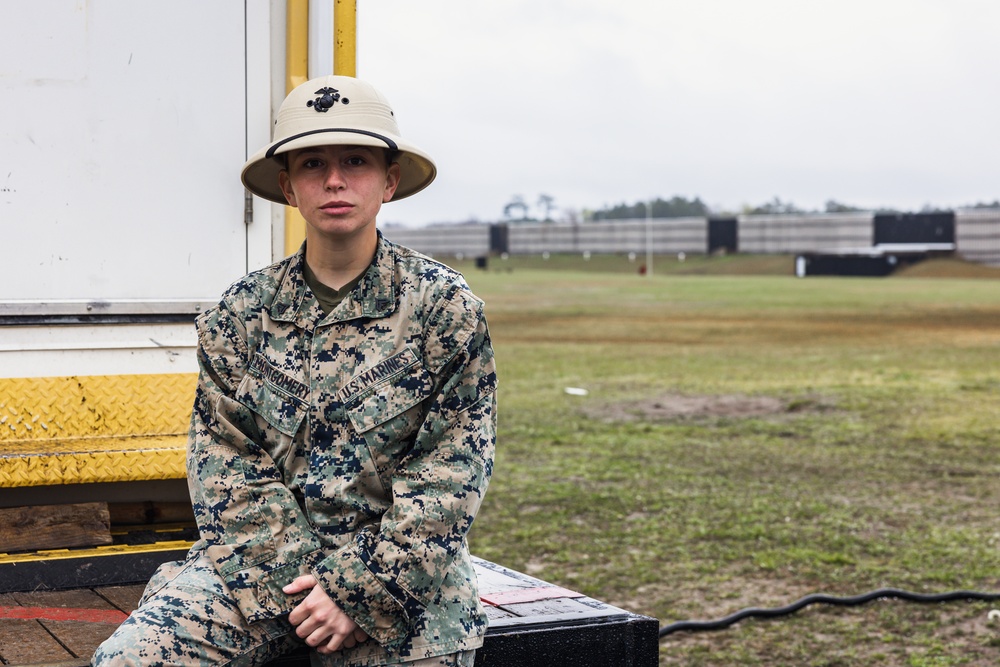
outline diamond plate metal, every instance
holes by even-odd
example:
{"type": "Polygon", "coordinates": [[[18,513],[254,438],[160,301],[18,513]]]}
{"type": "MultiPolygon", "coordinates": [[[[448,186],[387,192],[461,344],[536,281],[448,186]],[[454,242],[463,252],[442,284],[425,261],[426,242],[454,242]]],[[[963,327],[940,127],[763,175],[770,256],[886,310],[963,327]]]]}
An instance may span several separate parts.
{"type": "Polygon", "coordinates": [[[112,437],[181,434],[187,433],[197,378],[196,374],[155,374],[0,379],[0,445],[19,442],[71,438],[112,437]]]}
{"type": "Polygon", "coordinates": [[[143,438],[84,439],[72,441],[37,442],[18,445],[8,444],[0,445],[0,487],[13,487],[168,479],[185,477],[185,459],[186,435],[143,438]]]}
{"type": "Polygon", "coordinates": [[[184,478],[186,437],[197,377],[194,373],[164,375],[94,376],[0,379],[0,487],[11,487],[184,478]]]}

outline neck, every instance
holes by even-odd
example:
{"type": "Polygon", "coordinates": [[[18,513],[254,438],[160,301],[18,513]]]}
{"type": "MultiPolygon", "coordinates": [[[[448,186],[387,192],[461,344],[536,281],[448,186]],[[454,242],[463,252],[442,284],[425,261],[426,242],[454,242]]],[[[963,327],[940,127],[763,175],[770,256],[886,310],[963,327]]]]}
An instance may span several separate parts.
{"type": "Polygon", "coordinates": [[[371,233],[345,239],[341,238],[333,240],[318,234],[311,234],[307,227],[305,257],[306,261],[318,280],[324,284],[335,289],[339,289],[362,273],[371,262],[376,252],[378,239],[374,226],[371,233]]]}

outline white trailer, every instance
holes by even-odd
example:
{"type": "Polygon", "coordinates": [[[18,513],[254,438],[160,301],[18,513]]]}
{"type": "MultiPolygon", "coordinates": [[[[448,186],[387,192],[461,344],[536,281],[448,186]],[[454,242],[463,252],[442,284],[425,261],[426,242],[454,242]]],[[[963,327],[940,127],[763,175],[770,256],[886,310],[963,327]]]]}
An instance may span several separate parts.
{"type": "Polygon", "coordinates": [[[245,158],[269,139],[273,114],[291,83],[332,71],[334,0],[171,0],[3,0],[0,4],[0,103],[4,120],[0,134],[0,220],[3,250],[0,265],[0,486],[0,507],[113,498],[185,498],[183,448],[196,377],[194,316],[217,301],[222,291],[240,276],[286,255],[285,208],[248,195],[238,178],[245,158]]]}

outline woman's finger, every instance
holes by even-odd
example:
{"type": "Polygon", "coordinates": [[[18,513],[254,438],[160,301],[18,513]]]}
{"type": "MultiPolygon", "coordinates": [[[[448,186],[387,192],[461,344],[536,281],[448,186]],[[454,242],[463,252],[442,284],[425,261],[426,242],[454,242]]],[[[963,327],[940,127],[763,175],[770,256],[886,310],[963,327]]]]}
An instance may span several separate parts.
{"type": "Polygon", "coordinates": [[[315,578],[311,575],[303,575],[298,577],[282,588],[284,593],[291,595],[310,589],[316,586],[317,583],[315,578]]]}
{"type": "Polygon", "coordinates": [[[325,645],[318,647],[317,651],[322,654],[330,654],[338,651],[342,648],[342,644],[345,636],[341,634],[333,634],[329,639],[325,645]]]}

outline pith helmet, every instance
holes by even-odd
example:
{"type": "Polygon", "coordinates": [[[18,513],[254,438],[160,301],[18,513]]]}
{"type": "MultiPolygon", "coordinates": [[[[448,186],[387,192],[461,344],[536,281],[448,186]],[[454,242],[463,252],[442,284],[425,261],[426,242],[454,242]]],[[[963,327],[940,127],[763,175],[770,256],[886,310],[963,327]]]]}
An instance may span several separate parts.
{"type": "Polygon", "coordinates": [[[400,182],[393,197],[393,201],[412,195],[426,187],[436,177],[436,168],[431,158],[421,150],[401,137],[395,117],[388,100],[371,85],[352,77],[330,75],[308,81],[292,90],[279,108],[271,143],[254,154],[245,164],[240,178],[247,189],[263,198],[283,204],[287,202],[279,186],[278,175],[285,165],[283,154],[297,149],[327,145],[359,145],[381,147],[396,151],[400,169],[400,182]]]}

